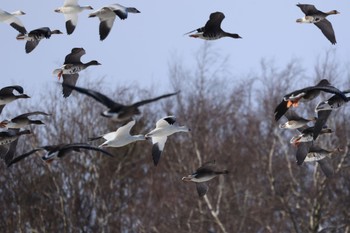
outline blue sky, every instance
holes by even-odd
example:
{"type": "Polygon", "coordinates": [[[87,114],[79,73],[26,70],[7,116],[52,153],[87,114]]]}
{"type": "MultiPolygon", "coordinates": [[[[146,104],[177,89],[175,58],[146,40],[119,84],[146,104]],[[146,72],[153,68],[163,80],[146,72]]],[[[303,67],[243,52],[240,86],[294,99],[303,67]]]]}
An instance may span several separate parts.
{"type": "MultiPolygon", "coordinates": [[[[233,78],[243,76],[259,68],[260,59],[265,58],[275,61],[276,65],[283,66],[293,58],[301,59],[302,66],[311,72],[318,56],[323,55],[326,50],[335,49],[337,60],[344,66],[349,64],[348,54],[350,54],[350,36],[348,22],[350,22],[349,2],[344,0],[334,1],[312,1],[300,3],[315,4],[319,10],[327,11],[337,9],[341,14],[329,17],[335,31],[338,44],[332,46],[316,26],[296,24],[295,20],[304,15],[296,5],[297,1],[283,0],[272,0],[264,1],[256,0],[234,1],[183,0],[173,1],[154,0],[144,1],[117,1],[122,5],[136,7],[142,14],[132,14],[124,21],[117,19],[109,36],[101,42],[98,35],[99,20],[95,18],[88,18],[89,11],[80,12],[77,28],[72,35],[54,35],[48,40],[43,40],[32,53],[26,54],[24,50],[25,42],[16,40],[17,31],[5,24],[0,24],[1,40],[1,73],[0,86],[16,84],[23,85],[27,93],[32,94],[49,86],[57,85],[57,79],[52,75],[52,71],[63,64],[64,58],[73,47],[82,47],[87,51],[81,61],[97,60],[103,65],[89,68],[87,72],[82,72],[78,84],[83,86],[82,78],[91,81],[104,77],[102,84],[111,87],[121,85],[136,84],[147,89],[161,82],[163,89],[169,90],[168,65],[174,58],[181,59],[187,67],[195,66],[194,56],[205,42],[199,39],[190,38],[182,34],[204,25],[211,12],[222,11],[226,16],[221,26],[225,31],[237,33],[243,37],[240,41],[227,38],[209,42],[217,52],[229,57],[228,66],[233,78]]],[[[54,9],[63,5],[63,0],[36,0],[30,1],[12,0],[2,1],[0,8],[7,11],[23,10],[27,14],[20,17],[28,31],[45,26],[66,32],[63,14],[54,13],[54,9]]],[[[79,5],[91,5],[95,10],[116,1],[104,1],[80,0],[79,5]]]]}

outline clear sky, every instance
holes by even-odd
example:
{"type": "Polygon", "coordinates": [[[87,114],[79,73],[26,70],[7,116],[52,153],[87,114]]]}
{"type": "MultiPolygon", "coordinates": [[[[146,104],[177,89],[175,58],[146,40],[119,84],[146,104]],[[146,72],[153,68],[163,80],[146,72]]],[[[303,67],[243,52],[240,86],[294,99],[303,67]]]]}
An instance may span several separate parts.
{"type": "MultiPolygon", "coordinates": [[[[97,60],[103,65],[89,68],[87,73],[82,72],[77,85],[81,84],[84,78],[90,81],[104,77],[104,85],[135,84],[147,88],[159,82],[168,89],[168,65],[174,57],[179,58],[189,67],[194,66],[194,55],[205,42],[199,39],[190,38],[182,34],[204,25],[211,12],[222,11],[226,16],[221,27],[228,32],[238,33],[244,39],[237,40],[226,38],[209,42],[217,52],[229,57],[229,69],[235,78],[258,69],[261,58],[273,59],[278,66],[283,66],[295,57],[301,59],[303,67],[311,71],[318,56],[331,49],[336,49],[337,59],[343,64],[349,64],[350,44],[350,35],[349,31],[350,13],[349,2],[345,0],[331,1],[312,1],[300,3],[314,4],[321,11],[338,10],[341,14],[329,17],[335,31],[338,44],[332,45],[315,25],[299,25],[294,21],[304,15],[296,5],[299,1],[283,0],[255,0],[233,1],[186,0],[168,1],[161,0],[133,1],[122,0],[118,4],[135,7],[140,10],[141,14],[129,14],[128,20],[122,21],[117,18],[109,36],[101,43],[98,33],[99,20],[95,18],[88,18],[89,11],[80,12],[77,28],[72,35],[54,35],[48,40],[42,40],[37,48],[30,54],[26,54],[24,50],[25,42],[16,40],[17,31],[5,24],[0,24],[1,43],[0,48],[1,75],[0,86],[18,84],[23,86],[28,94],[32,94],[56,83],[57,79],[52,75],[52,71],[62,65],[65,57],[73,47],[82,47],[87,51],[81,61],[97,60]]],[[[0,8],[7,11],[23,10],[27,14],[20,17],[28,31],[45,26],[66,32],[63,14],[55,13],[54,9],[63,5],[63,0],[12,0],[1,2],[0,8]]],[[[95,9],[116,2],[103,0],[99,1],[80,0],[79,5],[90,5],[95,9]]]]}

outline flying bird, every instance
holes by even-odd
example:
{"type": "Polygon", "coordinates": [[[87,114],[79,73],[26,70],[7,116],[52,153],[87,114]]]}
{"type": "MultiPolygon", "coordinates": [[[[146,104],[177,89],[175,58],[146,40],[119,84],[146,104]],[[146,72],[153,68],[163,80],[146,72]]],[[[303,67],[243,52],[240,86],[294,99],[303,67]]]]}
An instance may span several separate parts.
{"type": "MultiPolygon", "coordinates": [[[[291,144],[298,146],[299,143],[304,142],[310,142],[314,141],[314,131],[315,127],[313,126],[311,127],[304,127],[297,131],[301,132],[298,135],[293,137],[290,141],[291,144]]],[[[328,134],[333,133],[333,130],[327,127],[323,127],[320,132],[319,134],[328,134]]]]}
{"type": "Polygon", "coordinates": [[[9,130],[1,132],[0,133],[0,158],[4,160],[5,164],[9,164],[12,160],[15,154],[18,141],[18,140],[21,135],[29,134],[32,133],[28,130],[24,130],[20,131],[19,129],[9,129],[9,130]]]}
{"type": "MultiPolygon", "coordinates": [[[[341,97],[337,95],[333,95],[332,97],[325,101],[320,102],[315,108],[315,112],[317,112],[318,118],[316,122],[314,127],[315,127],[313,135],[314,139],[315,140],[326,123],[332,111],[332,110],[340,108],[342,106],[350,100],[350,97],[347,97],[347,101],[344,101],[341,97]]],[[[350,91],[345,91],[342,93],[346,94],[350,93],[350,91]]]]}
{"type": "Polygon", "coordinates": [[[58,78],[63,77],[63,81],[62,85],[63,89],[63,95],[65,98],[69,97],[73,89],[67,86],[69,85],[71,86],[75,86],[77,81],[79,77],[79,72],[87,68],[92,65],[101,65],[98,61],[94,60],[91,61],[86,63],[82,63],[81,61],[81,57],[85,54],[86,54],[85,50],[82,48],[73,48],[70,54],[69,54],[65,57],[65,61],[63,66],[53,71],[53,74],[58,76],[58,78]],[[63,84],[69,84],[65,85],[63,84]]]}
{"type": "Polygon", "coordinates": [[[14,129],[18,129],[23,128],[27,126],[32,124],[39,125],[43,125],[44,123],[40,120],[33,120],[29,119],[30,116],[37,115],[42,115],[47,116],[51,115],[44,112],[37,111],[35,112],[31,112],[23,114],[20,115],[10,120],[5,120],[1,122],[0,123],[0,128],[14,129]]]}
{"type": "Polygon", "coordinates": [[[314,122],[318,119],[314,117],[309,119],[306,119],[300,116],[296,113],[293,111],[289,111],[284,115],[288,120],[288,121],[284,123],[279,125],[279,128],[284,129],[297,129],[305,126],[310,122],[314,122]]]}
{"type": "Polygon", "coordinates": [[[103,7],[100,9],[89,14],[89,17],[98,17],[100,21],[99,30],[100,39],[101,41],[105,39],[109,34],[111,29],[113,26],[116,16],[118,16],[121,20],[125,20],[128,16],[128,13],[140,13],[140,11],[133,7],[125,7],[119,4],[114,4],[107,6],[103,7]]]}
{"type": "Polygon", "coordinates": [[[206,182],[218,176],[218,175],[227,174],[229,173],[228,170],[219,170],[216,168],[215,161],[211,161],[205,163],[200,167],[192,174],[182,178],[183,181],[188,182],[195,182],[197,190],[199,196],[202,197],[206,194],[209,188],[206,182]]]}
{"type": "Polygon", "coordinates": [[[133,126],[135,125],[135,120],[131,121],[125,125],[117,129],[117,131],[108,133],[98,137],[90,138],[90,140],[96,140],[102,138],[104,138],[106,141],[98,147],[122,147],[136,141],[145,140],[145,139],[144,135],[130,135],[130,131],[133,126]]]}
{"type": "Polygon", "coordinates": [[[13,86],[8,86],[1,89],[0,90],[0,115],[5,105],[15,100],[23,98],[31,98],[27,95],[22,93],[24,92],[24,91],[22,87],[17,85],[13,86]],[[20,94],[18,95],[13,94],[14,89],[15,90],[20,94]]]}
{"type": "Polygon", "coordinates": [[[49,27],[43,27],[31,31],[27,34],[20,34],[15,38],[18,40],[25,40],[27,41],[25,47],[26,54],[27,53],[29,53],[33,51],[37,46],[41,40],[45,38],[48,39],[54,34],[64,34],[59,30],[55,30],[51,31],[49,27]]]}
{"type": "Polygon", "coordinates": [[[338,10],[334,10],[327,12],[318,11],[314,5],[306,4],[297,4],[297,5],[305,15],[304,17],[296,20],[296,22],[301,23],[312,23],[316,25],[322,32],[327,39],[333,44],[336,44],[336,40],[334,31],[332,25],[326,18],[328,16],[334,14],[339,14],[338,10]]]}
{"type": "Polygon", "coordinates": [[[167,140],[167,137],[175,133],[180,132],[188,132],[191,130],[185,126],[178,126],[173,124],[176,122],[176,118],[173,116],[168,116],[161,119],[156,122],[156,128],[152,130],[152,131],[145,135],[146,139],[148,138],[152,138],[153,147],[152,148],[152,155],[154,164],[156,167],[160,159],[161,154],[164,149],[165,144],[167,140]]]}
{"type": "Polygon", "coordinates": [[[225,32],[225,31],[221,29],[221,24],[225,16],[222,12],[215,12],[210,14],[209,20],[206,22],[205,26],[194,30],[187,33],[185,35],[189,34],[190,37],[203,39],[206,40],[214,40],[219,39],[224,37],[228,37],[235,38],[235,39],[242,38],[238,34],[225,32]]]}
{"type": "Polygon", "coordinates": [[[72,152],[81,152],[80,149],[83,149],[96,151],[101,152],[106,155],[112,157],[113,157],[113,155],[106,151],[97,147],[92,146],[88,144],[82,143],[74,143],[70,144],[67,144],[51,145],[39,147],[32,150],[13,159],[7,166],[9,167],[16,163],[37,152],[38,151],[46,151],[46,152],[41,158],[43,161],[48,163],[54,160],[55,159],[59,159],[72,152]]]}
{"type": "Polygon", "coordinates": [[[276,122],[277,121],[287,112],[290,107],[297,107],[300,101],[306,102],[311,100],[317,97],[320,93],[322,91],[335,94],[342,98],[344,101],[348,101],[348,100],[344,93],[339,90],[331,85],[328,80],[324,79],[322,79],[317,85],[304,88],[294,91],[284,96],[283,100],[282,101],[276,108],[274,113],[275,117],[276,122]]]}
{"type": "Polygon", "coordinates": [[[78,0],[65,0],[63,6],[56,9],[54,11],[58,13],[63,13],[66,21],[66,26],[67,34],[69,35],[73,33],[76,27],[78,20],[78,13],[82,12],[84,10],[92,10],[94,9],[90,6],[81,6],[78,4],[78,0]]]}
{"type": "Polygon", "coordinates": [[[26,15],[25,14],[23,11],[17,11],[10,13],[0,9],[0,22],[3,22],[8,24],[18,31],[19,32],[23,34],[26,34],[27,32],[23,24],[16,16],[26,15]]]}
{"type": "Polygon", "coordinates": [[[141,114],[140,113],[139,107],[146,104],[165,98],[178,94],[179,92],[172,93],[159,96],[155,98],[143,100],[129,105],[125,105],[115,102],[108,97],[96,91],[75,86],[70,85],[66,83],[62,83],[63,87],[66,88],[72,89],[81,93],[89,96],[106,106],[109,109],[101,113],[102,116],[110,118],[115,121],[122,122],[131,119],[135,115],[141,114]]]}

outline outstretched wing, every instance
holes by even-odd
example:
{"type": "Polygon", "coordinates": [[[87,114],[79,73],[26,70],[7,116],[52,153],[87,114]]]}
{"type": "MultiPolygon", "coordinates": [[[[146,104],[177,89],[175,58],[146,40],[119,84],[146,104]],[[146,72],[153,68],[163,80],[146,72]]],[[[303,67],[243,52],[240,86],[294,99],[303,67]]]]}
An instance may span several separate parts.
{"type": "Polygon", "coordinates": [[[49,116],[50,114],[44,112],[38,111],[34,111],[36,112],[31,112],[23,114],[20,115],[12,119],[11,121],[14,122],[20,119],[26,118],[33,115],[40,115],[49,116]]]}
{"type": "Polygon", "coordinates": [[[162,95],[155,98],[145,100],[134,103],[132,106],[138,107],[142,105],[150,103],[161,99],[171,97],[169,96],[177,95],[180,91],[177,92],[163,95],[162,95]]]}
{"type": "Polygon", "coordinates": [[[336,40],[334,31],[332,25],[327,19],[324,19],[316,23],[314,23],[322,32],[327,39],[333,44],[336,44],[336,40]]]}
{"type": "Polygon", "coordinates": [[[209,188],[207,184],[204,182],[200,183],[196,183],[196,186],[199,197],[203,197],[207,192],[209,188]]]}
{"type": "Polygon", "coordinates": [[[277,121],[287,112],[289,108],[288,107],[288,102],[283,100],[282,101],[276,108],[274,112],[275,120],[276,121],[277,121]]]}
{"type": "Polygon", "coordinates": [[[75,86],[72,85],[67,83],[63,83],[62,86],[65,87],[69,88],[81,93],[89,96],[93,98],[97,101],[101,103],[109,108],[118,107],[122,107],[123,105],[117,103],[112,100],[99,92],[91,90],[92,89],[87,89],[75,86]]]}
{"type": "Polygon", "coordinates": [[[62,82],[63,91],[62,89],[63,95],[66,98],[70,96],[73,90],[73,88],[77,82],[78,78],[79,78],[79,74],[77,73],[73,74],[64,74],[62,75],[63,79],[63,84],[62,82]],[[69,88],[68,86],[69,84],[69,88]]]}
{"type": "Polygon", "coordinates": [[[82,48],[74,48],[70,51],[72,52],[65,57],[65,61],[64,64],[72,64],[81,63],[80,59],[81,59],[82,56],[86,53],[84,49],[82,48]]]}
{"type": "Polygon", "coordinates": [[[16,157],[8,163],[7,162],[7,167],[9,167],[13,165],[13,164],[18,162],[34,153],[38,151],[43,150],[43,148],[37,148],[35,149],[34,149],[26,153],[16,157]]]}
{"type": "Polygon", "coordinates": [[[113,157],[114,157],[114,155],[100,148],[83,143],[72,143],[74,144],[70,144],[64,145],[61,149],[60,147],[60,152],[58,156],[59,157],[64,157],[62,156],[66,155],[65,151],[70,151],[76,149],[83,149],[97,151],[102,153],[108,156],[113,157]]]}
{"type": "Polygon", "coordinates": [[[318,11],[314,5],[308,4],[297,4],[297,5],[305,15],[310,15],[318,12],[318,11]]]}
{"type": "Polygon", "coordinates": [[[220,30],[222,21],[225,17],[225,15],[221,12],[213,12],[215,13],[211,13],[209,19],[205,25],[204,28],[204,33],[210,33],[215,32],[219,30],[220,30]]]}
{"type": "Polygon", "coordinates": [[[18,85],[14,85],[16,86],[9,86],[5,87],[0,90],[0,95],[7,95],[12,94],[13,90],[16,90],[18,93],[23,94],[24,91],[22,87],[18,85]]]}
{"type": "Polygon", "coordinates": [[[314,126],[313,135],[313,140],[316,140],[321,131],[325,125],[330,114],[331,114],[332,110],[326,110],[322,111],[318,111],[318,116],[314,126]]]}

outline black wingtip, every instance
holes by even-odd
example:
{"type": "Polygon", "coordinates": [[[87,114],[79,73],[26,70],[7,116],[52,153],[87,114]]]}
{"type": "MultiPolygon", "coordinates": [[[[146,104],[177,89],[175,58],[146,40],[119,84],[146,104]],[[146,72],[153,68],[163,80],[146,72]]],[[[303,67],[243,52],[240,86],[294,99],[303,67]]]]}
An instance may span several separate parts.
{"type": "Polygon", "coordinates": [[[155,143],[152,148],[152,156],[155,167],[156,166],[158,165],[162,151],[159,148],[158,143],[155,143]]]}

